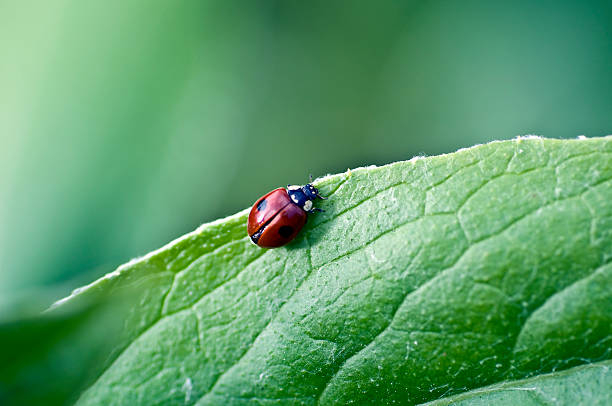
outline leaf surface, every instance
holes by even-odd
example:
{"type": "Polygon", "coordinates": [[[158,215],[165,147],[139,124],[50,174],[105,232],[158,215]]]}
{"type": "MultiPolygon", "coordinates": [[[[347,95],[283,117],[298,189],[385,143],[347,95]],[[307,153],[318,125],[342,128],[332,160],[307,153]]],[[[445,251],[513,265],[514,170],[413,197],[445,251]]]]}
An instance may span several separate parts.
{"type": "Polygon", "coordinates": [[[462,406],[497,405],[502,406],[506,405],[543,406],[555,405],[559,406],[588,405],[609,405],[612,400],[612,361],[605,361],[597,363],[576,367],[564,371],[541,375],[522,380],[507,382],[476,390],[452,397],[431,402],[427,406],[442,406],[451,405],[462,406]]]}
{"type": "Polygon", "coordinates": [[[153,253],[129,263],[60,303],[58,308],[91,291],[111,296],[127,287],[137,290],[134,307],[125,316],[123,334],[102,372],[79,399],[78,405],[231,404],[419,404],[499,382],[516,380],[612,358],[612,137],[578,140],[521,139],[491,143],[443,155],[354,170],[315,182],[330,199],[318,205],[327,211],[312,217],[296,241],[281,249],[263,250],[251,244],[245,232],[247,211],[204,226],[153,253]]]}

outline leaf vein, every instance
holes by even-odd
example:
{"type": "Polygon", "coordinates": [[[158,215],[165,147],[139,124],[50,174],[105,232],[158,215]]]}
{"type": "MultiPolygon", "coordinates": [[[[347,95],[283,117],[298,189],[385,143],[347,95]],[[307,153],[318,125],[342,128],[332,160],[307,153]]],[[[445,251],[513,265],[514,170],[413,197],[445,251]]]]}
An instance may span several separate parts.
{"type": "Polygon", "coordinates": [[[612,261],[608,261],[597,266],[593,271],[586,275],[570,283],[570,284],[551,294],[536,307],[528,313],[519,331],[516,335],[514,345],[511,347],[513,348],[512,352],[515,353],[517,352],[517,346],[521,336],[524,332],[524,328],[525,328],[529,321],[537,312],[539,310],[546,306],[552,300],[560,295],[564,294],[577,284],[581,282],[589,279],[596,275],[598,271],[610,264],[612,261]]]}

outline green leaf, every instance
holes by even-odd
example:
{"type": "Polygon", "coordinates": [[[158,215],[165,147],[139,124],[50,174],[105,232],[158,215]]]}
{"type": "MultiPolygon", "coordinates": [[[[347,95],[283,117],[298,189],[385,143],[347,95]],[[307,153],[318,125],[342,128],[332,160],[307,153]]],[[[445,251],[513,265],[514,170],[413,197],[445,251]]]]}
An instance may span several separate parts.
{"type": "Polygon", "coordinates": [[[79,399],[78,405],[229,404],[269,404],[422,403],[489,385],[612,358],[612,137],[595,139],[559,140],[528,138],[487,144],[449,154],[354,170],[315,182],[330,199],[318,205],[327,211],[312,217],[294,244],[268,251],[251,245],[245,230],[247,211],[201,227],[153,253],[129,263],[57,305],[58,309],[92,292],[110,297],[128,287],[136,288],[135,305],[123,315],[124,330],[104,369],[79,399]]]}
{"type": "Polygon", "coordinates": [[[612,362],[606,361],[572,368],[564,371],[541,375],[532,378],[498,384],[452,397],[428,403],[429,406],[438,406],[453,405],[460,406],[495,405],[500,406],[509,405],[538,406],[542,405],[573,406],[578,404],[594,406],[599,405],[610,405],[612,401],[612,362]]]}

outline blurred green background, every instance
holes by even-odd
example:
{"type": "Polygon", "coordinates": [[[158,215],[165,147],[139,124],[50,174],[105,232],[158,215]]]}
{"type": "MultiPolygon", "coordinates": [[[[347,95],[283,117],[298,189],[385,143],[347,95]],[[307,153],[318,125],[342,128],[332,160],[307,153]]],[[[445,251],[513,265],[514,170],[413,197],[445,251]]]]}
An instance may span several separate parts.
{"type": "Polygon", "coordinates": [[[309,173],[319,176],[353,167],[408,159],[417,154],[436,154],[492,140],[532,133],[550,137],[602,136],[612,132],[612,7],[610,1],[379,1],[375,2],[285,1],[162,1],[142,0],[85,2],[76,0],[30,1],[0,1],[0,299],[3,310],[21,298],[39,297],[45,304],[192,229],[201,224],[248,207],[261,194],[280,185],[305,182],[309,173]]]}

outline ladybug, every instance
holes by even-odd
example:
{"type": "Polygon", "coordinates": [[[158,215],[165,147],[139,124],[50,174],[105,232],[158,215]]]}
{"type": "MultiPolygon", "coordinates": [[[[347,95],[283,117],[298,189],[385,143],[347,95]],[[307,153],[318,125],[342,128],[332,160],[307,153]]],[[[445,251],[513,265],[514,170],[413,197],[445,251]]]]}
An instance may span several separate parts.
{"type": "Polygon", "coordinates": [[[285,188],[278,188],[268,193],[255,202],[250,212],[248,219],[247,230],[252,242],[260,247],[273,248],[282,246],[293,240],[306,223],[308,213],[320,212],[324,210],[312,207],[314,198],[325,199],[313,185],[309,183],[303,186],[289,185],[285,188]]]}

